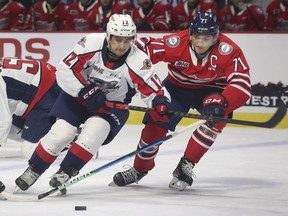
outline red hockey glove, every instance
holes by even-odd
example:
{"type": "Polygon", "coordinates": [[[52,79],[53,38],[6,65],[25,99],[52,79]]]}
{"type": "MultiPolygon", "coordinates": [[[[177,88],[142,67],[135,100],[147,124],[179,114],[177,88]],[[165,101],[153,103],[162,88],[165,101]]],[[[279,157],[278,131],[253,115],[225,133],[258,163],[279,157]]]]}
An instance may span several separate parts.
{"type": "Polygon", "coordinates": [[[95,83],[91,83],[91,84],[87,86],[80,90],[79,94],[78,94],[81,99],[83,99],[86,105],[87,110],[92,113],[100,112],[101,113],[106,113],[110,111],[110,109],[106,107],[105,103],[106,99],[106,96],[104,92],[100,90],[100,89],[95,83]]]}
{"type": "Polygon", "coordinates": [[[168,99],[168,98],[162,95],[157,95],[152,101],[152,108],[150,112],[150,116],[151,116],[153,121],[156,122],[168,122],[170,118],[170,116],[168,112],[169,111],[171,106],[170,107],[170,103],[168,99]]]}
{"type": "MultiPolygon", "coordinates": [[[[225,113],[224,109],[227,105],[227,102],[225,98],[222,94],[218,94],[216,93],[204,98],[203,102],[203,106],[202,115],[207,117],[211,116],[224,117],[225,113]]],[[[211,128],[214,126],[215,122],[211,121],[207,121],[207,126],[211,128]]]]}

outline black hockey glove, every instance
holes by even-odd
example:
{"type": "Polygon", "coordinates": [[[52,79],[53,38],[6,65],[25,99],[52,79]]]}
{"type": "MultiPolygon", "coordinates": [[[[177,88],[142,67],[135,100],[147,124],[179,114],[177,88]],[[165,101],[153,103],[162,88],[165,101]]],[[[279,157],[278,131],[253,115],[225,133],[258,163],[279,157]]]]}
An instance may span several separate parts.
{"type": "Polygon", "coordinates": [[[161,95],[156,95],[152,101],[152,108],[150,112],[150,116],[151,116],[153,121],[156,122],[168,122],[170,118],[170,116],[168,112],[171,108],[171,106],[169,100],[166,96],[161,95]]]}
{"type": "Polygon", "coordinates": [[[92,113],[100,112],[109,112],[107,108],[107,111],[106,110],[106,104],[105,106],[106,97],[105,93],[102,91],[100,89],[95,83],[92,83],[80,90],[79,95],[78,93],[79,98],[83,99],[86,105],[87,110],[92,113]]]}
{"type": "Polygon", "coordinates": [[[25,122],[26,121],[23,117],[22,119],[22,116],[18,116],[14,114],[12,116],[12,124],[18,128],[22,130],[24,128],[25,122]]]}
{"type": "MultiPolygon", "coordinates": [[[[203,108],[202,115],[205,116],[209,117],[210,116],[224,117],[225,113],[224,109],[227,105],[227,102],[225,98],[222,94],[218,94],[216,93],[204,98],[203,103],[203,108]]],[[[215,123],[212,119],[211,121],[207,121],[207,126],[211,128],[214,126],[215,123]]]]}

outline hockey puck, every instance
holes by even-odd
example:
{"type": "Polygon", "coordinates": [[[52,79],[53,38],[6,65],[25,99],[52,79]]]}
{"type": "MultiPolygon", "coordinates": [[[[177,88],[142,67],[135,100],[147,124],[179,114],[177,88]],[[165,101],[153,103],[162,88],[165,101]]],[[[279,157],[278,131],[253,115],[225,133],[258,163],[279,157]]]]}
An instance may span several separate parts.
{"type": "Polygon", "coordinates": [[[87,207],[85,206],[75,206],[75,211],[86,211],[87,209],[87,207]]]}
{"type": "Polygon", "coordinates": [[[5,190],[5,186],[0,180],[0,193],[4,191],[5,190]]]}

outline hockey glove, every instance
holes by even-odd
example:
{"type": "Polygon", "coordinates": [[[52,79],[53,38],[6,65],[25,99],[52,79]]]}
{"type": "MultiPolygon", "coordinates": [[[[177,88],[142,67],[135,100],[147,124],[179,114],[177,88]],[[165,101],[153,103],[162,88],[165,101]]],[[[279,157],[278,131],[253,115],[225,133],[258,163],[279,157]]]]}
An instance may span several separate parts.
{"type": "Polygon", "coordinates": [[[92,113],[96,113],[98,112],[102,113],[106,113],[110,111],[109,108],[107,108],[105,104],[106,98],[106,96],[104,92],[100,90],[100,89],[95,83],[91,83],[91,84],[81,89],[78,95],[84,101],[86,105],[87,110],[92,113]]]}
{"type": "Polygon", "coordinates": [[[168,98],[162,95],[157,95],[152,101],[152,108],[150,112],[150,116],[151,116],[153,121],[156,122],[168,122],[170,118],[170,116],[168,112],[170,110],[171,106],[169,101],[168,98]]]}
{"type": "Polygon", "coordinates": [[[23,129],[24,129],[25,122],[26,120],[20,116],[18,116],[14,114],[12,116],[12,124],[18,128],[22,130],[23,129]]]}
{"type": "MultiPolygon", "coordinates": [[[[222,94],[218,94],[216,93],[204,98],[203,103],[203,108],[202,115],[205,116],[209,117],[210,116],[224,117],[225,113],[224,109],[227,105],[227,102],[225,98],[222,94]]],[[[211,121],[207,121],[207,126],[211,128],[214,126],[215,123],[212,119],[211,121]]]]}

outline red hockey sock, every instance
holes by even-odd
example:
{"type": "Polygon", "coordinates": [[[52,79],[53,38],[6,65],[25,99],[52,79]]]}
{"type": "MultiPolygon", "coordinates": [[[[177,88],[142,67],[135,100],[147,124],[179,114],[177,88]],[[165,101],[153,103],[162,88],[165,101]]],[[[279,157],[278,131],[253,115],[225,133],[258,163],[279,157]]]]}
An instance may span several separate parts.
{"type": "MultiPolygon", "coordinates": [[[[166,136],[168,130],[157,125],[152,124],[148,122],[142,131],[141,138],[138,144],[137,148],[139,149],[144,147],[166,136]]],[[[137,171],[142,172],[146,172],[153,169],[155,165],[155,163],[154,159],[158,153],[159,145],[154,147],[153,147],[135,156],[134,163],[134,167],[137,171]]]]}
{"type": "Polygon", "coordinates": [[[205,125],[201,125],[199,128],[194,131],[189,141],[185,151],[184,154],[188,160],[189,160],[195,163],[198,163],[199,161],[210,148],[213,144],[218,134],[220,134],[210,128],[209,128],[205,125]]]}

